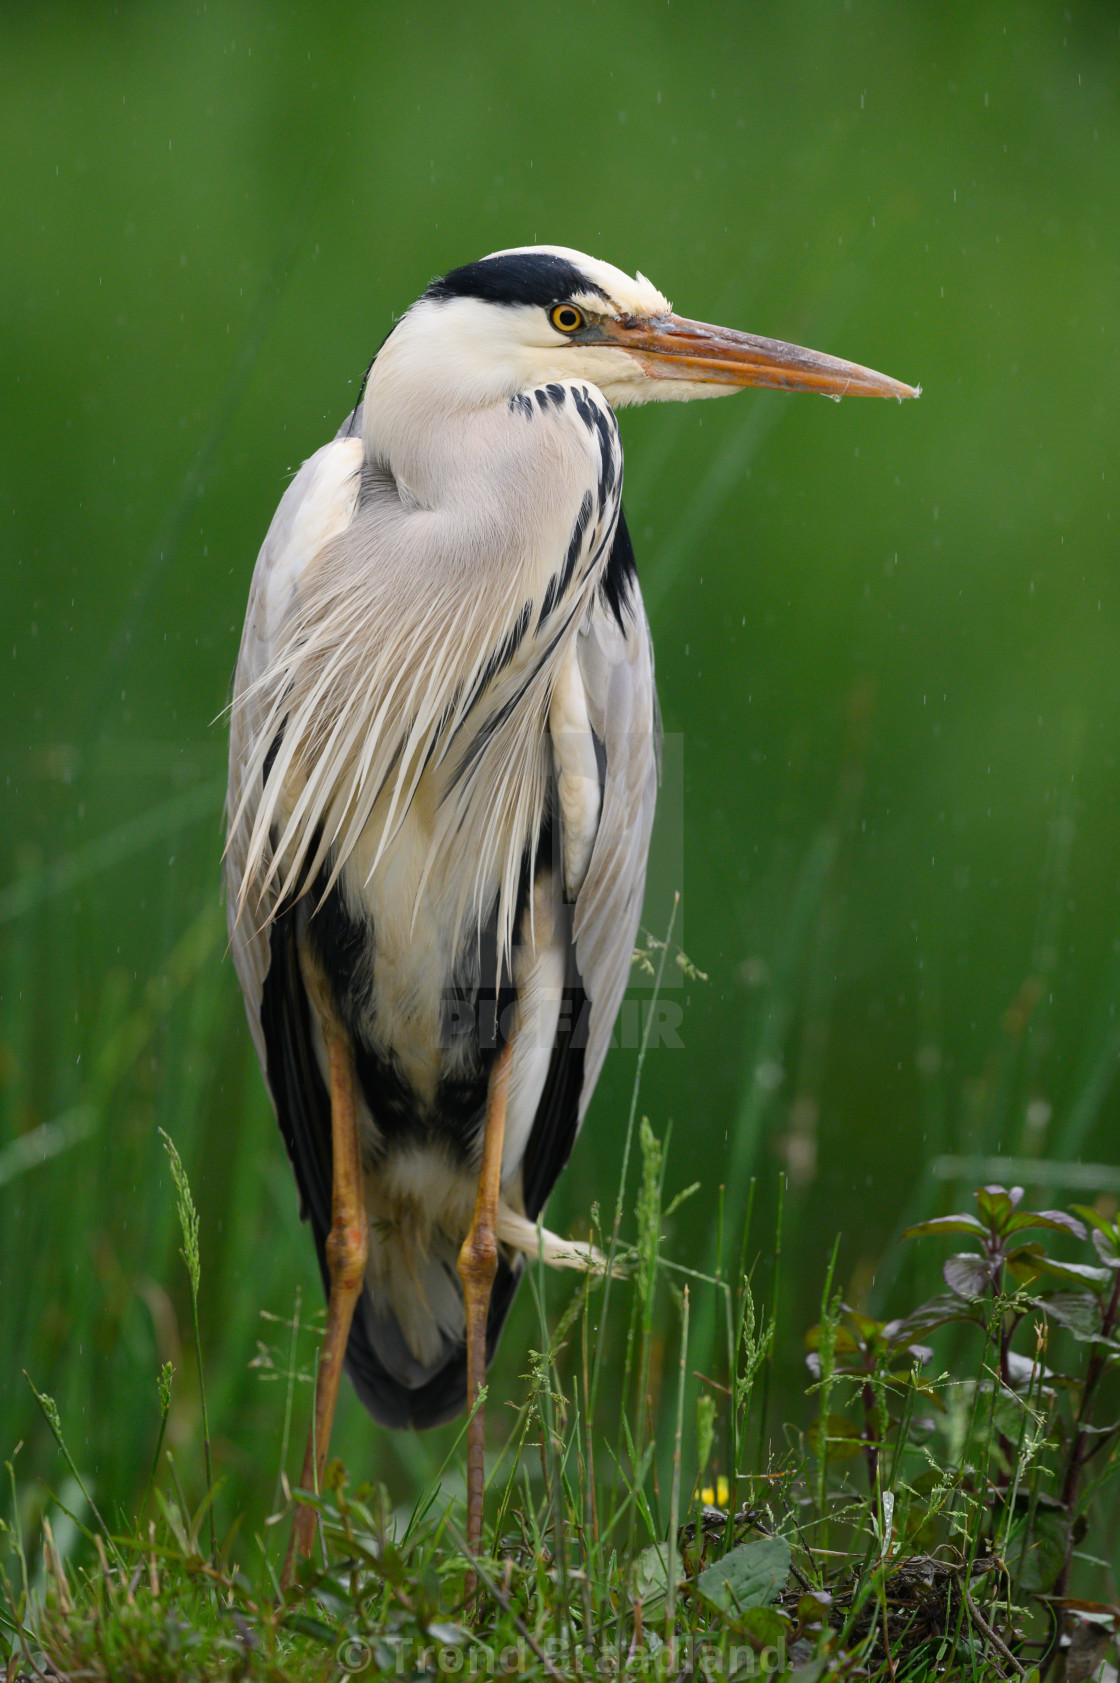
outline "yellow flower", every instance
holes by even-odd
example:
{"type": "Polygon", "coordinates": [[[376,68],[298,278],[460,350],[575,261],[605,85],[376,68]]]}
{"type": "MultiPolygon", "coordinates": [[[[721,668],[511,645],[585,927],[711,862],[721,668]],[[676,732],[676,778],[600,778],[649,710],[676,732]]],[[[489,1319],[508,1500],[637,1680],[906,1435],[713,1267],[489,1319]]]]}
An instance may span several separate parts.
{"type": "Polygon", "coordinates": [[[720,1474],[717,1478],[716,1488],[706,1487],[701,1490],[701,1500],[705,1505],[710,1506],[726,1507],[729,1501],[730,1493],[729,1481],[726,1476],[720,1474]]]}

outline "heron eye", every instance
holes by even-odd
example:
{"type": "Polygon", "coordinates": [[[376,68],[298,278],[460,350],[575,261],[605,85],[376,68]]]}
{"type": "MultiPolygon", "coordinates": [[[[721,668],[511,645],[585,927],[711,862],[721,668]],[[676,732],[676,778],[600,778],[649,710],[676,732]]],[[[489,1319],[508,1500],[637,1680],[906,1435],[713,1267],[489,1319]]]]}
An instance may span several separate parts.
{"type": "Polygon", "coordinates": [[[584,325],[584,317],[581,311],[571,304],[560,304],[553,307],[550,313],[550,321],[556,329],[566,334],[573,333],[584,325]]]}

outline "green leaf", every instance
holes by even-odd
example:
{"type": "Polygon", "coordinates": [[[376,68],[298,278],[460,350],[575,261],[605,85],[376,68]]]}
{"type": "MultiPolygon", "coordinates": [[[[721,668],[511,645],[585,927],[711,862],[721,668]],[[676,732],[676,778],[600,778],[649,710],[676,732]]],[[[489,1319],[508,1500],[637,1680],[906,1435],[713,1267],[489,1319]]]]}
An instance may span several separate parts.
{"type": "Polygon", "coordinates": [[[1087,1238],[1086,1226],[1074,1216],[1059,1210],[1047,1210],[1045,1211],[1023,1211],[1012,1216],[1004,1230],[1008,1234],[1030,1228],[1045,1228],[1069,1233],[1082,1240],[1087,1238]]]}
{"type": "Polygon", "coordinates": [[[327,1646],[338,1645],[338,1632],[335,1627],[302,1611],[284,1614],[282,1622],[285,1628],[309,1637],[327,1646]]]}
{"type": "Polygon", "coordinates": [[[1064,1511],[1041,1507],[1036,1510],[1033,1536],[1025,1554],[1020,1582],[1023,1588],[1032,1592],[1045,1592],[1054,1583],[1064,1563],[1069,1544],[1070,1522],[1064,1511]]]}
{"type": "Polygon", "coordinates": [[[1107,1220],[1094,1207],[1078,1204],[1070,1206],[1073,1212],[1099,1233],[1111,1239],[1115,1247],[1120,1251],[1120,1233],[1116,1224],[1107,1220]]]}
{"type": "Polygon", "coordinates": [[[883,1323],[860,1311],[845,1307],[845,1313],[846,1317],[854,1329],[857,1336],[864,1344],[869,1344],[880,1338],[883,1332],[883,1323]]]}
{"type": "Polygon", "coordinates": [[[789,1683],[823,1683],[827,1675],[835,1675],[832,1656],[825,1654],[813,1659],[788,1674],[789,1683]]]}
{"type": "Polygon", "coordinates": [[[784,1587],[788,1578],[791,1560],[790,1546],[784,1537],[760,1537],[740,1545],[702,1571],[697,1580],[698,1589],[710,1603],[721,1611],[736,1613],[767,1606],[784,1587]]]}
{"type": "Polygon", "coordinates": [[[819,1418],[811,1424],[808,1430],[808,1437],[811,1449],[818,1458],[825,1452],[828,1460],[846,1460],[859,1455],[864,1447],[860,1429],[841,1415],[830,1414],[823,1418],[824,1442],[822,1446],[822,1422],[819,1418]]]}
{"type": "Polygon", "coordinates": [[[155,1491],[156,1500],[160,1507],[171,1534],[185,1561],[194,1558],[200,1558],[193,1546],[178,1505],[173,1499],[166,1498],[158,1486],[155,1491]]]}
{"type": "Polygon", "coordinates": [[[834,1352],[841,1354],[856,1354],[861,1347],[853,1335],[846,1327],[822,1329],[821,1325],[816,1325],[808,1330],[805,1336],[805,1346],[808,1351],[817,1351],[820,1345],[822,1330],[827,1330],[831,1337],[834,1352]]]}
{"type": "Polygon", "coordinates": [[[780,1649],[790,1629],[787,1618],[773,1608],[755,1606],[734,1620],[738,1631],[746,1637],[757,1650],[768,1648],[780,1649]]]}
{"type": "Polygon", "coordinates": [[[966,1212],[928,1220],[914,1225],[905,1230],[903,1237],[907,1238],[959,1232],[986,1238],[987,1229],[977,1218],[966,1212]]]}
{"type": "Polygon", "coordinates": [[[648,1607],[665,1599],[667,1593],[669,1569],[673,1570],[677,1585],[684,1581],[685,1573],[679,1553],[666,1542],[651,1544],[641,1551],[634,1563],[632,1586],[632,1595],[648,1607]]]}
{"type": "Polygon", "coordinates": [[[797,1607],[797,1617],[800,1624],[805,1625],[819,1624],[825,1618],[832,1601],[831,1592],[821,1590],[819,1591],[807,1591],[800,1597],[797,1607]]]}
{"type": "Polygon", "coordinates": [[[933,1385],[915,1380],[912,1373],[892,1373],[887,1376],[897,1383],[902,1384],[909,1382],[915,1396],[919,1396],[929,1402],[938,1412],[943,1414],[947,1412],[947,1405],[940,1393],[933,1385]]]}
{"type": "Polygon", "coordinates": [[[1022,1188],[1013,1188],[1010,1194],[1002,1187],[993,1185],[979,1189],[976,1194],[976,1200],[981,1218],[990,1232],[1003,1233],[1022,1194],[1022,1188]]]}
{"type": "MultiPolygon", "coordinates": [[[[991,1399],[991,1420],[996,1432],[1013,1444],[1018,1440],[1023,1420],[1023,1404],[1020,1398],[1002,1383],[996,1386],[986,1382],[981,1386],[985,1397],[991,1399]]],[[[999,1450],[997,1445],[993,1443],[992,1452],[1000,1455],[1000,1461],[1007,1465],[1006,1459],[999,1450]]]]}
{"type": "Polygon", "coordinates": [[[1043,1246],[1036,1240],[1012,1249],[1004,1258],[1005,1266],[1019,1285],[1028,1285],[1036,1279],[1045,1264],[1047,1254],[1043,1246]]]}

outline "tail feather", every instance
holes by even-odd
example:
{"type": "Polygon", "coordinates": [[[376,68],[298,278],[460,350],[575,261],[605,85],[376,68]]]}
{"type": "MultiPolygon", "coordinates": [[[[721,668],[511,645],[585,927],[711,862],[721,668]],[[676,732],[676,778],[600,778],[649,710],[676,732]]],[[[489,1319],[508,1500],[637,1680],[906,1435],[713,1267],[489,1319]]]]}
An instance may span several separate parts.
{"type": "MultiPolygon", "coordinates": [[[[407,1247],[390,1246],[382,1255],[380,1280],[368,1282],[355,1315],[348,1347],[346,1368],[365,1407],[385,1425],[424,1427],[438,1424],[461,1412],[466,1402],[465,1326],[461,1287],[457,1270],[458,1244],[437,1229],[422,1263],[408,1257],[407,1247]]],[[[563,1239],[501,1202],[496,1233],[507,1254],[501,1255],[491,1297],[487,1335],[487,1362],[491,1361],[526,1258],[540,1256],[551,1266],[604,1272],[607,1260],[593,1244],[563,1239]]]]}
{"type": "MultiPolygon", "coordinates": [[[[410,1353],[395,1312],[366,1287],[352,1325],[346,1355],[346,1369],[364,1407],[380,1423],[393,1428],[438,1426],[462,1412],[466,1403],[466,1353],[462,1331],[457,1340],[443,1334],[437,1356],[427,1366],[410,1353]]],[[[523,1266],[519,1257],[512,1266],[500,1256],[491,1297],[487,1329],[487,1364],[492,1360],[523,1266]]]]}

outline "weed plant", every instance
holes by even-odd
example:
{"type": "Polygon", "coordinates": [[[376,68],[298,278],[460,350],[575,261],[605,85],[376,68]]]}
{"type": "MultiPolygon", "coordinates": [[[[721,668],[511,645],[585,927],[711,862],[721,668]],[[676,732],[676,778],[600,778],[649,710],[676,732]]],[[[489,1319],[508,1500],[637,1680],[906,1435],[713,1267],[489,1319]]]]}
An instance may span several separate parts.
{"type": "MultiPolygon", "coordinates": [[[[528,1270],[537,1336],[526,1350],[522,1393],[489,1469],[484,1554],[469,1562],[462,1539],[461,1439],[410,1509],[395,1509],[383,1486],[352,1482],[336,1459],[320,1492],[302,1492],[322,1517],[318,1552],[286,1595],[277,1580],[293,1504],[282,1463],[275,1514],[250,1536],[212,1478],[204,1429],[205,1498],[191,1505],[164,1441],[172,1374],[160,1371],[157,1465],[132,1519],[109,1525],[86,1489],[55,1401],[34,1390],[72,1481],[48,1506],[79,1542],[64,1559],[48,1512],[35,1539],[23,1535],[14,1464],[0,1640],[9,1680],[414,1677],[516,1674],[534,1678],[954,1678],[1113,1679],[1119,1611],[1106,1559],[1114,1529],[1120,1449],[1120,1223],[1105,1200],[1068,1209],[1030,1209],[1020,1187],[981,1186],[971,1208],[911,1225],[908,1241],[964,1243],[942,1263],[945,1290],[887,1321],[844,1299],[827,1269],[818,1322],[804,1335],[808,1412],[792,1424],[771,1418],[769,1377],[776,1352],[799,1337],[780,1312],[780,1226],[766,1302],[751,1231],[756,1187],[750,1182],[742,1228],[726,1230],[719,1199],[713,1273],[690,1268],[666,1252],[666,1225],[681,1197],[665,1202],[667,1142],[641,1113],[636,1081],[615,1210],[591,1217],[609,1268],[563,1288],[539,1266],[528,1270]],[[697,1303],[720,1330],[709,1371],[694,1374],[690,1326],[697,1303]],[[686,1407],[689,1376],[700,1383],[695,1409],[686,1407]]],[[[285,1460],[318,1335],[297,1310],[260,1345],[259,1372],[282,1382],[285,1460]]],[[[181,1160],[167,1141],[195,1317],[204,1283],[197,1213],[181,1160]]],[[[669,946],[652,943],[660,967],[669,946]]]]}

